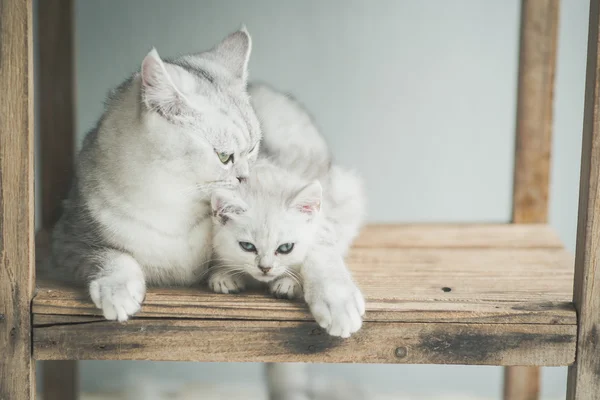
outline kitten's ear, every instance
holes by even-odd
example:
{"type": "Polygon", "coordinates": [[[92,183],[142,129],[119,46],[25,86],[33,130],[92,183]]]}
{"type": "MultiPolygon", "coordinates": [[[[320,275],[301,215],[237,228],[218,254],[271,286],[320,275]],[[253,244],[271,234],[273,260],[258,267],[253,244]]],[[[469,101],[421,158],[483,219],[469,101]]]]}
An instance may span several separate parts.
{"type": "Polygon", "coordinates": [[[186,99],[182,92],[178,89],[177,84],[182,78],[181,73],[171,66],[164,63],[161,59],[157,51],[153,48],[146,56],[142,63],[141,69],[142,91],[142,98],[147,107],[157,111],[165,116],[178,115],[182,113],[186,104],[186,99]]]}
{"type": "Polygon", "coordinates": [[[213,218],[223,225],[229,220],[234,218],[239,215],[243,214],[247,210],[247,206],[245,202],[237,196],[237,194],[228,190],[216,190],[211,197],[211,203],[213,218]]]}
{"type": "Polygon", "coordinates": [[[250,35],[244,26],[240,30],[231,34],[224,39],[211,50],[217,57],[221,61],[223,65],[230,69],[234,76],[246,83],[248,74],[248,64],[251,52],[252,44],[250,35]]]}
{"type": "Polygon", "coordinates": [[[311,217],[317,214],[321,210],[322,194],[322,188],[319,181],[314,181],[307,185],[298,192],[292,200],[290,206],[298,211],[311,217]]]}

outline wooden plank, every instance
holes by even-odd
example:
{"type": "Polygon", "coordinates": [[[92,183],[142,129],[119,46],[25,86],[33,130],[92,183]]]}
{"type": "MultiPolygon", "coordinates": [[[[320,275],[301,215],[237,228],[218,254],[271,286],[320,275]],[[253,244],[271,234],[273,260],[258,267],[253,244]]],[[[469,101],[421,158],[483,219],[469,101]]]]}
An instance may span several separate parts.
{"type": "Polygon", "coordinates": [[[76,324],[34,327],[34,357],[39,360],[84,359],[213,361],[218,362],[300,362],[444,364],[507,365],[567,365],[574,361],[576,326],[523,325],[439,324],[366,323],[359,332],[349,339],[334,338],[322,331],[315,323],[300,322],[252,321],[219,321],[156,319],[135,319],[122,324],[108,321],[84,322],[76,324]]]}
{"type": "MultiPolygon", "coordinates": [[[[509,250],[471,249],[384,249],[354,248],[348,258],[350,267],[367,300],[366,321],[497,323],[576,324],[576,314],[572,305],[572,257],[563,250],[547,249],[513,249],[509,250]]],[[[198,288],[150,288],[139,316],[147,317],[208,318],[217,319],[313,320],[303,303],[279,300],[258,292],[241,295],[221,295],[198,288]]],[[[38,283],[37,294],[33,302],[33,311],[37,314],[79,315],[98,315],[99,311],[92,304],[85,289],[44,281],[38,283]]]]}
{"type": "MultiPolygon", "coordinates": [[[[502,302],[484,301],[475,302],[447,301],[434,302],[426,300],[416,301],[398,299],[391,303],[367,300],[367,312],[364,320],[375,322],[450,322],[473,323],[514,323],[576,325],[576,313],[571,303],[502,302]]],[[[312,321],[313,319],[306,306],[301,302],[273,299],[267,295],[215,295],[201,290],[189,289],[184,292],[173,288],[171,293],[156,289],[149,292],[139,317],[166,318],[240,319],[295,321],[312,321]]],[[[75,290],[49,303],[35,306],[34,311],[36,315],[73,316],[99,316],[100,313],[87,298],[84,290],[75,290]]]]}
{"type": "Polygon", "coordinates": [[[517,104],[517,128],[513,204],[513,223],[543,223],[547,221],[548,211],[548,197],[550,165],[554,77],[555,72],[558,31],[559,0],[522,0],[519,72],[517,104]]]}
{"type": "Polygon", "coordinates": [[[567,399],[572,400],[597,399],[600,392],[600,223],[600,109],[600,5],[598,0],[591,0],[590,11],[584,115],[578,222],[574,293],[574,300],[579,316],[579,326],[576,363],[569,369],[567,399]]]}
{"type": "Polygon", "coordinates": [[[0,102],[0,355],[0,399],[21,400],[35,398],[35,369],[31,357],[31,336],[30,303],[32,297],[35,277],[34,260],[34,206],[33,171],[34,147],[33,124],[32,12],[32,3],[27,0],[0,0],[0,102]]]}
{"type": "Polygon", "coordinates": [[[38,20],[39,54],[39,85],[40,105],[39,109],[41,144],[40,152],[42,166],[41,170],[42,196],[42,219],[44,227],[51,228],[59,218],[62,200],[66,198],[73,174],[74,136],[75,132],[74,105],[74,69],[73,0],[46,0],[39,2],[38,20]]]}
{"type": "Polygon", "coordinates": [[[360,235],[352,245],[357,248],[491,248],[563,248],[563,245],[556,232],[546,224],[525,224],[521,225],[497,224],[372,224],[364,227],[360,235]]]}

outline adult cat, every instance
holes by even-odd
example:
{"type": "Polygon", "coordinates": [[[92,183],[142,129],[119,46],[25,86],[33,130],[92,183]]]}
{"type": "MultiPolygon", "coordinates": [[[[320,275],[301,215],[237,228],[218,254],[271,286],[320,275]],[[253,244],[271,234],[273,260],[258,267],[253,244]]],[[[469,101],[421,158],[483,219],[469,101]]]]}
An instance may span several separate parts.
{"type": "Polygon", "coordinates": [[[248,60],[251,52],[251,38],[244,29],[230,35],[212,49],[201,53],[187,55],[168,61],[162,60],[154,48],[144,59],[141,68],[109,95],[104,113],[97,125],[86,137],[78,157],[74,182],[64,206],[64,212],[53,232],[53,259],[47,272],[67,280],[87,284],[93,301],[107,319],[124,321],[140,309],[148,285],[188,285],[197,283],[206,270],[211,254],[210,194],[214,188],[235,186],[248,175],[249,168],[257,156],[261,131],[246,90],[248,60]]]}

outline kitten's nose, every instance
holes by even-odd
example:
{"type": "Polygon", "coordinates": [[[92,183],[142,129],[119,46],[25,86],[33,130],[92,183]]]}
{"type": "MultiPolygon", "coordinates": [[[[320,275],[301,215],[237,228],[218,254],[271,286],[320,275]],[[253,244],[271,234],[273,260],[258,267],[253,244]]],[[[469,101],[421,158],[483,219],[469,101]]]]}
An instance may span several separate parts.
{"type": "Polygon", "coordinates": [[[258,266],[259,269],[265,274],[267,274],[272,268],[273,267],[262,266],[258,266]]]}

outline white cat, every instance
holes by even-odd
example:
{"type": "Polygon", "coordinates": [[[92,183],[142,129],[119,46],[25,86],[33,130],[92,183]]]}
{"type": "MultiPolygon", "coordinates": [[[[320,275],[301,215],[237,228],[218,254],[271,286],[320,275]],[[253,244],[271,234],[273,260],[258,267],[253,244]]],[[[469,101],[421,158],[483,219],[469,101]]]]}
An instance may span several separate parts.
{"type": "Polygon", "coordinates": [[[251,51],[251,38],[244,29],[230,35],[211,50],[165,62],[154,49],[144,58],[140,70],[118,87],[109,97],[104,114],[96,127],[87,135],[77,161],[74,184],[64,206],[64,212],[53,233],[53,262],[49,274],[89,285],[91,298],[107,319],[124,321],[139,310],[148,284],[165,285],[188,285],[197,283],[207,269],[212,250],[212,242],[209,196],[215,187],[233,187],[248,176],[250,166],[256,159],[261,136],[259,124],[250,103],[246,88],[248,59],[251,51]]]}
{"type": "Polygon", "coordinates": [[[250,280],[264,282],[275,296],[293,298],[303,296],[316,320],[330,335],[346,337],[360,329],[365,308],[364,299],[346,267],[343,258],[351,242],[357,234],[363,219],[365,204],[362,186],[354,174],[332,165],[326,144],[301,106],[288,97],[262,86],[250,90],[254,107],[261,122],[264,138],[263,149],[272,161],[261,159],[254,166],[247,180],[233,190],[216,190],[212,197],[214,222],[213,245],[217,262],[210,274],[209,285],[214,291],[224,293],[238,292],[245,289],[250,280]]]}

